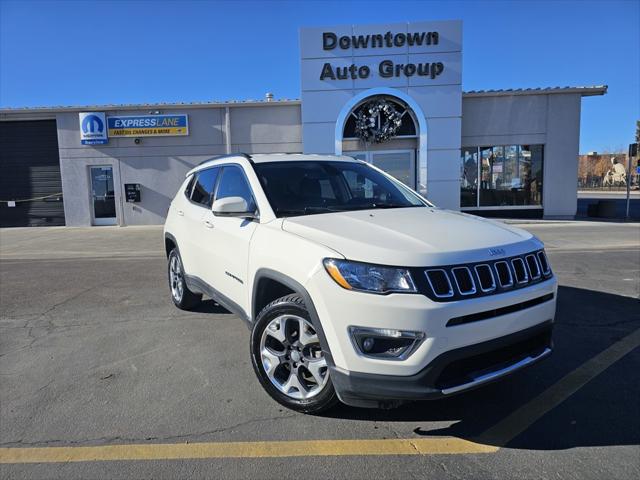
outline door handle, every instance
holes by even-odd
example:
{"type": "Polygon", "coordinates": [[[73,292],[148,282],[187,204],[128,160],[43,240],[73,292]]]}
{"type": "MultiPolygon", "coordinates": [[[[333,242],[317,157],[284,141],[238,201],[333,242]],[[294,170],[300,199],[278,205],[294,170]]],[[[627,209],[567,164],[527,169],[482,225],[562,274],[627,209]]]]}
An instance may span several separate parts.
{"type": "Polygon", "coordinates": [[[214,226],[211,222],[207,221],[205,221],[204,224],[207,228],[214,228],[214,226]]]}
{"type": "Polygon", "coordinates": [[[180,210],[178,210],[177,213],[177,215],[182,216],[184,216],[184,211],[180,210]]]}

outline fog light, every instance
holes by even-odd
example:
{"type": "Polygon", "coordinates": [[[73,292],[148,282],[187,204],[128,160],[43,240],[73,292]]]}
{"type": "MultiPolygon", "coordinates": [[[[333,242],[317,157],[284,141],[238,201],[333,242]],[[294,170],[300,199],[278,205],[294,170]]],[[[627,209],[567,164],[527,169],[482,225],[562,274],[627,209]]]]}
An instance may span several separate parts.
{"type": "Polygon", "coordinates": [[[413,331],[406,331],[391,329],[383,329],[360,327],[349,327],[349,331],[353,343],[357,351],[362,354],[369,357],[401,360],[405,359],[413,353],[425,337],[424,333],[413,331]]]}
{"type": "Polygon", "coordinates": [[[372,350],[374,346],[374,342],[375,342],[373,338],[368,337],[364,339],[363,344],[363,350],[366,352],[368,352],[372,350]]]}

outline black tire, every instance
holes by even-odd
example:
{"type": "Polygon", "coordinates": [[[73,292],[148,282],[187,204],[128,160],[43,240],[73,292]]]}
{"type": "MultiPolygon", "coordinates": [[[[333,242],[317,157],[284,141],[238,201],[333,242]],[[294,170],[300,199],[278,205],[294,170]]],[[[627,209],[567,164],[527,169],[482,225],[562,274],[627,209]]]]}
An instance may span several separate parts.
{"type": "MultiPolygon", "coordinates": [[[[319,414],[331,408],[339,401],[330,378],[328,378],[319,393],[307,399],[299,399],[293,398],[276,388],[268,376],[263,365],[261,353],[261,342],[264,331],[272,320],[283,315],[294,315],[302,318],[309,322],[318,333],[301,296],[297,294],[291,294],[273,301],[261,310],[253,326],[251,335],[250,350],[253,368],[262,386],[272,398],[287,408],[300,412],[310,414],[319,414]]],[[[330,375],[327,370],[325,375],[330,375]]]]}
{"type": "Polygon", "coordinates": [[[171,251],[168,257],[168,274],[169,288],[172,300],[175,306],[183,310],[191,310],[198,306],[202,300],[202,294],[192,292],[187,286],[184,276],[184,267],[178,250],[174,247],[171,251]],[[173,262],[177,262],[177,267],[179,275],[175,276],[171,268],[176,266],[173,262]]]}

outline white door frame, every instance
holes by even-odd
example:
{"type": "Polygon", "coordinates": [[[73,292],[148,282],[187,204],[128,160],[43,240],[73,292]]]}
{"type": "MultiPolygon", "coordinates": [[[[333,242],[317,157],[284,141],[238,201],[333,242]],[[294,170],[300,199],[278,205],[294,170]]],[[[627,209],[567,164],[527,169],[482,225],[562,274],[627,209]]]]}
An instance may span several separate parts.
{"type": "Polygon", "coordinates": [[[419,141],[416,160],[417,180],[418,185],[416,189],[421,195],[426,196],[427,190],[427,126],[425,113],[417,102],[410,96],[398,88],[380,87],[376,87],[361,92],[350,99],[342,108],[337,118],[335,128],[335,151],[336,155],[343,155],[343,132],[345,123],[348,116],[355,106],[369,97],[377,95],[386,95],[398,98],[406,103],[411,109],[418,124],[418,137],[419,141]]]}
{"type": "Polygon", "coordinates": [[[109,164],[103,164],[101,165],[89,165],[89,196],[92,225],[96,226],[117,225],[118,223],[118,216],[115,191],[116,184],[114,176],[114,166],[109,164]],[[92,171],[94,169],[103,169],[106,168],[110,168],[111,172],[112,180],[114,184],[114,203],[115,215],[114,217],[100,218],[96,218],[95,212],[93,184],[92,171]]]}

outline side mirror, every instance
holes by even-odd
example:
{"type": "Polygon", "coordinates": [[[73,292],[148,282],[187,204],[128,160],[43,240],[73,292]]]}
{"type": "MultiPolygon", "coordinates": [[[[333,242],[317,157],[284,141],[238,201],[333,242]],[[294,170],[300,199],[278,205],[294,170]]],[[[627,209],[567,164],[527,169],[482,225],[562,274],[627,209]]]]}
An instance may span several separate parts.
{"type": "Polygon", "coordinates": [[[226,197],[215,201],[212,205],[212,211],[215,216],[223,216],[249,218],[257,218],[255,211],[249,211],[249,207],[245,199],[241,197],[226,197]]]}

